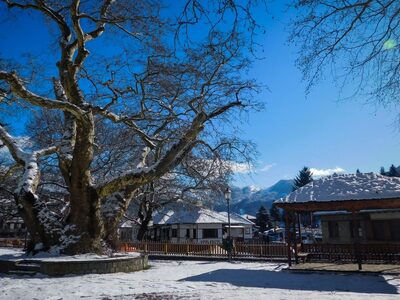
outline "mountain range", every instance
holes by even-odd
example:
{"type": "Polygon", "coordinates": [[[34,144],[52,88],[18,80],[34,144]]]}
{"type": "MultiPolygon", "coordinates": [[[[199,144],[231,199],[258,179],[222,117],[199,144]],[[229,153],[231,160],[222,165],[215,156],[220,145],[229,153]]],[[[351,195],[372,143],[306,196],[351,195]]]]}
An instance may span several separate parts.
{"type": "MultiPolygon", "coordinates": [[[[265,189],[260,189],[253,186],[247,186],[242,188],[236,187],[232,187],[231,211],[240,214],[249,214],[255,216],[261,206],[262,205],[268,209],[269,209],[274,201],[287,195],[292,192],[293,184],[293,180],[281,180],[271,186],[265,189]]],[[[227,205],[225,200],[222,199],[216,203],[213,210],[220,211],[227,211],[227,205]]]]}

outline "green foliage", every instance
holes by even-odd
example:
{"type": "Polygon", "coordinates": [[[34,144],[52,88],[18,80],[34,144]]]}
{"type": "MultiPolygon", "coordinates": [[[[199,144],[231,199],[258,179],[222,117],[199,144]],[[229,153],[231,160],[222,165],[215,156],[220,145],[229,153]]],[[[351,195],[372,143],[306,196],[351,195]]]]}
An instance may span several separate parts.
{"type": "Polygon", "coordinates": [[[256,225],[260,227],[259,231],[262,232],[263,232],[269,228],[272,228],[271,219],[267,209],[263,206],[261,206],[257,214],[256,215],[256,225]]]}
{"type": "Polygon", "coordinates": [[[270,214],[272,221],[276,222],[280,222],[281,220],[281,215],[279,210],[274,203],[273,203],[270,209],[270,214]]]}
{"type": "Polygon", "coordinates": [[[389,169],[388,174],[387,172],[387,176],[392,177],[400,177],[400,174],[396,167],[392,164],[389,169]]]}
{"type": "Polygon", "coordinates": [[[381,175],[391,177],[400,177],[400,167],[396,167],[394,166],[396,165],[392,164],[389,169],[389,171],[385,171],[385,168],[383,167],[381,167],[380,172],[381,175]]]}
{"type": "Polygon", "coordinates": [[[381,167],[380,172],[381,175],[386,176],[386,172],[384,167],[381,167]]]}
{"type": "Polygon", "coordinates": [[[300,188],[309,183],[313,180],[311,170],[307,167],[305,166],[300,170],[298,175],[294,180],[293,187],[293,191],[298,190],[296,189],[300,188]]]}

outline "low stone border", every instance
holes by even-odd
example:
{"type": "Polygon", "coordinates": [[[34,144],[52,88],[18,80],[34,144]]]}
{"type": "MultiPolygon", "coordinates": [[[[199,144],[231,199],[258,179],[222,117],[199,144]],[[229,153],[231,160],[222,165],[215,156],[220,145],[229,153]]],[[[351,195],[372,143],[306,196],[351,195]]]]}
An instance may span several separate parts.
{"type": "MultiPolygon", "coordinates": [[[[6,261],[7,260],[0,261],[0,272],[14,274],[18,274],[19,270],[19,266],[29,266],[29,264],[35,264],[38,266],[37,273],[41,273],[50,276],[62,276],[72,274],[80,275],[85,274],[98,274],[122,272],[131,272],[143,270],[148,268],[148,255],[139,255],[141,256],[129,257],[129,256],[118,258],[89,260],[69,261],[54,261],[28,260],[6,261]]],[[[24,275],[22,271],[20,275],[24,275]]]]}

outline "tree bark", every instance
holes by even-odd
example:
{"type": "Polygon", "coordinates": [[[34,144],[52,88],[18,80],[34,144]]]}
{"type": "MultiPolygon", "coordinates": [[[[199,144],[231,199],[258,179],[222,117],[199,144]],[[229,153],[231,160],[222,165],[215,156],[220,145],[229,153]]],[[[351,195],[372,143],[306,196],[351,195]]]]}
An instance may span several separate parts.
{"type": "Polygon", "coordinates": [[[145,235],[148,230],[148,226],[152,218],[153,209],[151,205],[150,205],[146,211],[146,215],[141,218],[141,223],[138,231],[137,238],[139,241],[143,240],[143,239],[145,235]]]}

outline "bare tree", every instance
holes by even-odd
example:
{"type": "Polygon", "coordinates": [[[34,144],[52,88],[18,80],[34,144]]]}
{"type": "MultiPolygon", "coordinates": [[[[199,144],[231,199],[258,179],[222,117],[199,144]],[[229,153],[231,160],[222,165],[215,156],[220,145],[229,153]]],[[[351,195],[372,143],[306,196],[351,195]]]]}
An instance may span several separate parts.
{"type": "Polygon", "coordinates": [[[55,247],[66,253],[101,252],[105,241],[114,235],[118,224],[131,202],[145,186],[177,168],[189,153],[194,153],[200,145],[217,146],[208,134],[228,123],[233,127],[235,122],[234,110],[254,106],[255,83],[243,76],[250,63],[246,55],[253,50],[253,40],[257,27],[251,13],[254,1],[210,1],[205,4],[192,0],[185,2],[183,6],[168,8],[158,1],[71,1],[2,1],[9,9],[10,13],[26,10],[43,17],[43,23],[50,26],[52,42],[50,46],[58,49],[59,55],[55,62],[50,62],[52,55],[40,62],[20,62],[18,68],[6,63],[1,63],[0,79],[1,97],[0,112],[10,112],[11,107],[16,106],[24,113],[32,112],[43,117],[35,124],[46,127],[46,118],[57,121],[55,126],[44,128],[45,134],[31,134],[35,144],[28,148],[21,147],[9,132],[10,126],[0,126],[0,138],[8,149],[17,165],[22,167],[22,176],[15,192],[18,206],[32,240],[32,248],[46,250],[55,247]],[[58,169],[56,184],[65,188],[67,195],[60,215],[50,209],[46,200],[38,194],[41,182],[42,162],[50,159],[49,167],[58,169]],[[110,41],[114,44],[110,51],[102,51],[110,41]]]}
{"type": "Polygon", "coordinates": [[[397,105],[400,94],[400,2],[396,0],[332,0],[328,1],[316,0],[296,0],[291,2],[296,9],[297,20],[293,23],[291,41],[300,44],[298,64],[302,70],[305,78],[309,83],[308,89],[319,80],[327,66],[331,66],[334,74],[342,85],[355,84],[356,88],[353,95],[361,95],[371,101],[376,101],[385,105],[393,104],[397,105]]]}

